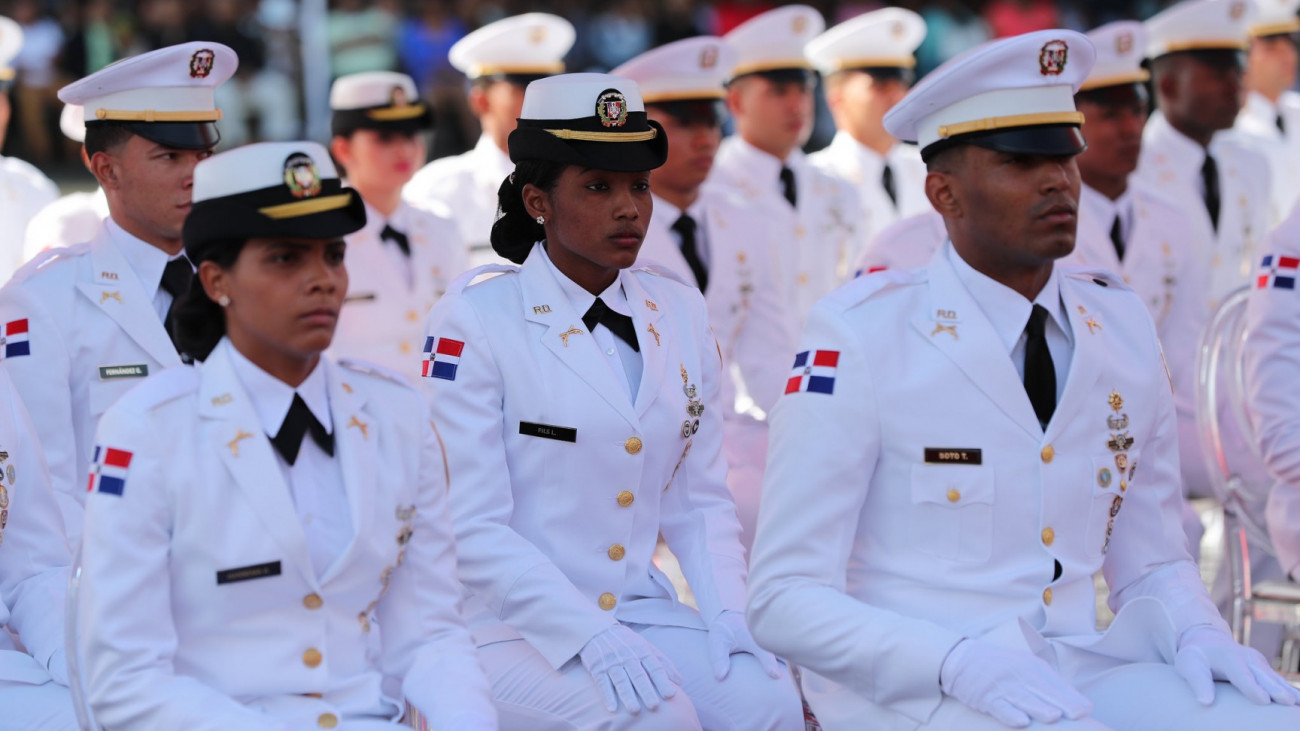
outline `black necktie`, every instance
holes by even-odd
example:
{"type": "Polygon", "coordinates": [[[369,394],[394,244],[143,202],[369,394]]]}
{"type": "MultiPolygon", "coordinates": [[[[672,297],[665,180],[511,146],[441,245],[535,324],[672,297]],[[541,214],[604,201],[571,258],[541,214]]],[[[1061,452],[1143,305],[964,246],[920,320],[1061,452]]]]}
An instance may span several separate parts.
{"type": "Polygon", "coordinates": [[[784,197],[789,202],[792,207],[797,207],[797,193],[794,173],[788,166],[782,166],[780,173],[780,180],[782,184],[784,197]]]}
{"type": "Polygon", "coordinates": [[[313,440],[324,452],[332,457],[334,453],[334,436],[316,419],[299,394],[295,392],[291,406],[281,426],[279,433],[271,438],[272,444],[290,466],[295,463],[305,434],[309,431],[313,440]]]}
{"type": "Polygon", "coordinates": [[[1284,135],[1286,134],[1286,125],[1283,117],[1281,113],[1279,112],[1276,117],[1275,121],[1278,131],[1284,135]]]}
{"type": "Polygon", "coordinates": [[[1120,217],[1117,213],[1110,231],[1110,237],[1115,249],[1118,260],[1123,261],[1125,250],[1125,244],[1123,236],[1120,217]]]}
{"type": "Polygon", "coordinates": [[[164,269],[160,285],[162,289],[172,296],[172,301],[166,314],[163,323],[169,336],[180,352],[179,344],[177,342],[175,323],[175,315],[182,301],[188,293],[194,273],[189,261],[185,256],[181,256],[168,262],[164,269]]]}
{"type": "Polygon", "coordinates": [[[614,334],[630,346],[634,351],[639,352],[639,346],[631,317],[612,311],[598,296],[582,319],[589,332],[594,330],[596,324],[603,324],[614,334]]]}
{"type": "Polygon", "coordinates": [[[697,282],[701,293],[705,292],[708,284],[708,271],[702,260],[697,245],[696,235],[697,223],[689,214],[684,213],[672,224],[672,229],[679,234],[681,240],[680,245],[681,251],[697,282]]]}
{"type": "Polygon", "coordinates": [[[1207,151],[1205,160],[1201,170],[1204,186],[1206,207],[1216,233],[1220,209],[1220,198],[1219,181],[1216,161],[1207,151]]]}
{"type": "Polygon", "coordinates": [[[1040,305],[1035,304],[1025,329],[1026,335],[1026,343],[1024,369],[1024,386],[1041,426],[1045,430],[1054,412],[1056,405],[1056,377],[1054,365],[1045,335],[1045,325],[1049,315],[1048,311],[1040,305]]]}
{"type": "Polygon", "coordinates": [[[897,196],[895,188],[894,175],[891,167],[887,164],[883,167],[882,178],[882,187],[894,205],[897,206],[897,196]]]}
{"type": "Polygon", "coordinates": [[[410,257],[410,244],[407,235],[394,229],[389,225],[385,225],[381,232],[380,236],[381,240],[393,241],[405,256],[410,257]]]}

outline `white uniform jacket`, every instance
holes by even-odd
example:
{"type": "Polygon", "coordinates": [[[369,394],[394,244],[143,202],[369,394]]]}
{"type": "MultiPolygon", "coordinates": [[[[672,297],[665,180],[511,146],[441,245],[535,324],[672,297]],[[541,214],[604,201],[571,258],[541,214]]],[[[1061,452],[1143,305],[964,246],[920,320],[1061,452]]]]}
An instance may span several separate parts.
{"type": "Polygon", "coordinates": [[[345,238],[348,246],[346,257],[349,287],[330,352],[334,357],[353,357],[377,363],[415,379],[412,363],[418,356],[423,341],[424,319],[428,311],[456,277],[469,268],[467,252],[453,223],[444,217],[402,203],[389,219],[367,206],[367,226],[345,238]],[[395,244],[379,237],[386,224],[408,236],[411,254],[409,260],[395,244]]]}
{"type": "Polygon", "coordinates": [[[863,214],[857,192],[851,185],[812,166],[800,150],[793,151],[786,162],[795,176],[797,210],[783,196],[780,178],[781,161],[749,144],[738,136],[732,136],[722,142],[707,186],[719,188],[726,193],[739,196],[754,216],[765,215],[776,233],[778,261],[795,321],[801,323],[816,301],[827,294],[852,275],[851,266],[865,242],[866,232],[862,225],[863,214]]]}
{"type": "Polygon", "coordinates": [[[855,262],[854,276],[892,269],[909,269],[924,266],[949,237],[942,215],[932,209],[899,220],[876,234],[867,244],[855,262]]]}
{"type": "Polygon", "coordinates": [[[32,424],[10,379],[0,370],[0,458],[0,525],[0,685],[7,681],[39,685],[51,680],[51,670],[66,679],[64,641],[65,594],[70,556],[62,520],[52,489],[48,472],[32,424]],[[28,651],[18,651],[8,632],[16,634],[28,651]]]}
{"type": "Polygon", "coordinates": [[[48,461],[55,489],[60,498],[70,544],[75,545],[81,530],[81,515],[96,423],[111,404],[146,376],[182,363],[149,296],[120,250],[103,227],[92,243],[54,250],[26,264],[0,292],[0,325],[6,328],[5,356],[0,363],[9,372],[31,415],[48,461]],[[26,342],[15,350],[15,342],[26,342]],[[26,332],[9,333],[10,328],[26,332]]]}
{"type": "Polygon", "coordinates": [[[902,218],[933,210],[925,193],[926,168],[915,145],[897,144],[883,157],[873,150],[861,144],[845,132],[839,131],[827,147],[808,156],[809,162],[815,167],[852,185],[859,193],[863,215],[860,225],[862,240],[867,243],[888,226],[902,218]],[[883,171],[886,164],[891,168],[897,203],[890,199],[883,186],[883,171]]]}
{"type": "Polygon", "coordinates": [[[460,155],[441,158],[429,163],[416,173],[403,190],[403,197],[414,206],[427,209],[456,222],[463,242],[468,246],[471,267],[492,263],[505,263],[504,259],[495,254],[490,243],[490,232],[498,210],[498,192],[503,180],[514,171],[514,164],[489,136],[483,135],[473,149],[460,155]]]}
{"type": "Polygon", "coordinates": [[[1294,578],[1300,577],[1300,395],[1295,386],[1296,376],[1300,371],[1300,281],[1300,213],[1295,212],[1268,238],[1261,259],[1272,257],[1268,263],[1258,267],[1247,306],[1248,334],[1243,351],[1247,409],[1259,439],[1259,447],[1269,472],[1277,481],[1268,496],[1265,518],[1279,562],[1286,573],[1294,578]]]}
{"type": "Polygon", "coordinates": [[[28,223],[36,213],[59,197],[59,191],[56,185],[33,165],[17,158],[0,156],[0,221],[4,221],[6,236],[5,244],[0,252],[0,286],[8,281],[25,261],[23,241],[28,223]]]}
{"type": "Polygon", "coordinates": [[[460,290],[457,285],[430,311],[428,332],[445,354],[455,351],[459,359],[437,356],[425,390],[446,442],[452,484],[451,501],[461,580],[473,595],[466,616],[479,644],[523,636],[558,670],[594,636],[617,621],[701,628],[724,610],[743,609],[745,565],[734,504],[725,484],[718,349],[707,325],[705,305],[697,289],[644,269],[626,270],[618,275],[630,307],[644,366],[636,399],[632,400],[551,271],[539,244],[521,267],[460,290]],[[670,581],[651,561],[660,532],[679,560],[701,611],[679,603],[670,581]]]}
{"type": "Polygon", "coordinates": [[[1196,239],[1185,244],[1195,248],[1201,261],[1209,267],[1209,284],[1206,307],[1212,310],[1225,295],[1246,283],[1258,252],[1258,244],[1279,218],[1272,209],[1268,163],[1264,158],[1228,134],[1221,133],[1213,139],[1210,150],[1215,158],[1220,180],[1220,211],[1217,232],[1204,205],[1201,170],[1205,160],[1203,147],[1177,132],[1158,110],[1148,120],[1143,137],[1142,155],[1134,179],[1143,182],[1177,201],[1186,219],[1196,231],[1196,239]]]}
{"type": "Polygon", "coordinates": [[[391,375],[360,364],[325,362],[337,462],[341,470],[354,534],[335,562],[318,577],[280,464],[234,369],[225,340],[200,367],[172,369],[140,385],[105,414],[96,437],[103,450],[87,503],[80,604],[81,649],[95,719],[106,729],[294,729],[360,715],[398,717],[402,701],[381,695],[384,676],[400,681],[401,693],[439,729],[495,728],[487,686],[458,609],[459,593],[446,499],[445,465],[433,425],[413,388],[391,375]],[[377,643],[369,633],[372,619],[382,628],[377,643]]]}
{"type": "MultiPolygon", "coordinates": [[[[707,241],[709,285],[704,295],[710,323],[722,354],[724,368],[732,377],[723,380],[721,401],[726,416],[749,411],[752,404],[764,413],[771,409],[784,386],[787,374],[786,361],[793,352],[796,333],[781,283],[772,231],[734,198],[717,191],[705,191],[690,213],[699,212],[703,240],[707,241]]],[[[655,206],[638,262],[662,264],[692,285],[698,285],[671,227],[680,213],[656,197],[655,206]]]]}
{"type": "Polygon", "coordinates": [[[64,196],[41,208],[30,220],[25,235],[23,261],[28,261],[48,249],[70,246],[92,240],[109,214],[106,196],[102,188],[98,188],[93,192],[75,192],[64,196]]]}
{"type": "Polygon", "coordinates": [[[1283,92],[1275,104],[1257,92],[1249,92],[1234,127],[1234,135],[1253,145],[1255,150],[1266,158],[1269,164],[1274,217],[1285,219],[1300,198],[1300,93],[1288,90],[1283,92]],[[1286,129],[1284,133],[1277,125],[1280,116],[1286,129]]]}
{"type": "Polygon", "coordinates": [[[752,574],[748,619],[759,643],[810,672],[852,690],[867,701],[871,712],[860,720],[862,728],[911,728],[927,719],[941,701],[940,667],[959,639],[1019,631],[1021,622],[1046,639],[1085,645],[1097,640],[1093,575],[1101,569],[1111,589],[1110,605],[1117,609],[1139,597],[1156,597],[1171,620],[1159,639],[1171,652],[1180,631],[1201,624],[1223,625],[1187,552],[1180,520],[1176,431],[1170,389],[1151,322],[1136,296],[1106,273],[1060,272],[1060,293],[1072,332],[1073,356],[1058,405],[1044,433],[1003,342],[954,269],[945,245],[926,268],[861,277],[818,304],[802,337],[814,368],[776,406],[752,574]]]}

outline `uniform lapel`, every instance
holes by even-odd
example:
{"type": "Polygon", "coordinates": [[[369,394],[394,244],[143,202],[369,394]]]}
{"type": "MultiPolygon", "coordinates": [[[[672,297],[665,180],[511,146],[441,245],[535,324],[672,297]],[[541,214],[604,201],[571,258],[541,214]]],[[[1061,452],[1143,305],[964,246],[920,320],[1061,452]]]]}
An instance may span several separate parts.
{"type": "Polygon", "coordinates": [[[638,423],[627,395],[626,386],[617,381],[614,373],[603,360],[605,356],[582,322],[581,313],[576,312],[538,252],[534,251],[520,268],[520,277],[523,314],[525,319],[540,326],[537,330],[543,345],[633,426],[638,423]]]}
{"type": "Polygon", "coordinates": [[[110,318],[154,359],[165,366],[181,365],[181,361],[143,285],[111,239],[105,228],[101,228],[100,234],[91,246],[91,271],[84,273],[77,283],[78,290],[110,318]]]}
{"type": "Polygon", "coordinates": [[[332,420],[333,420],[336,452],[351,515],[352,537],[346,547],[320,578],[322,584],[327,583],[346,567],[349,559],[359,543],[359,536],[370,535],[373,512],[370,508],[375,496],[373,492],[379,470],[378,444],[380,424],[367,409],[364,391],[356,390],[348,378],[347,372],[334,363],[325,361],[332,420]]]}
{"type": "Polygon", "coordinates": [[[913,319],[912,323],[921,336],[950,358],[990,400],[1035,439],[1041,439],[1043,432],[1023,386],[999,336],[965,286],[957,276],[949,261],[946,244],[937,251],[928,267],[931,304],[931,310],[913,319]]]}
{"type": "Polygon", "coordinates": [[[233,369],[225,344],[217,348],[199,368],[201,376],[199,407],[204,439],[220,457],[233,478],[234,485],[284,552],[288,561],[314,588],[318,586],[304,532],[270,442],[264,432],[256,412],[233,369]]]}
{"type": "Polygon", "coordinates": [[[1071,328],[1071,336],[1073,340],[1073,355],[1062,395],[1045,435],[1046,440],[1050,441],[1069,424],[1073,415],[1085,409],[1086,401],[1100,375],[1100,359],[1107,336],[1104,323],[1099,321],[1077,296],[1075,286],[1100,286],[1092,284],[1084,285],[1074,278],[1059,275],[1061,296],[1071,328]]]}
{"type": "Polygon", "coordinates": [[[643,362],[642,374],[635,403],[637,415],[643,416],[659,392],[667,361],[664,348],[669,348],[684,334],[665,332],[664,324],[660,322],[662,315],[661,306],[641,286],[634,275],[626,270],[620,273],[620,279],[628,300],[643,362]]]}

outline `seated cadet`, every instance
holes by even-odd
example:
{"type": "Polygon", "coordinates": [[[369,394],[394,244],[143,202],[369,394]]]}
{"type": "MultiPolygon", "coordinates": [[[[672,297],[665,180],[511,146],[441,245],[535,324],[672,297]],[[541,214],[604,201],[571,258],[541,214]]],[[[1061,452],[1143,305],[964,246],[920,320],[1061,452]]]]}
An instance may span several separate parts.
{"type": "Polygon", "coordinates": [[[751,206],[717,189],[702,189],[717,152],[726,115],[723,84],[734,64],[736,52],[716,37],[698,37],[671,43],[641,54],[610,73],[638,82],[649,118],[661,124],[669,144],[666,163],[652,172],[653,211],[637,261],[662,263],[686,281],[695,284],[704,296],[710,322],[726,368],[720,388],[728,485],[736,503],[746,549],[752,544],[766,453],[767,428],[764,419],[785,386],[785,360],[794,350],[795,328],[777,267],[777,242],[768,220],[751,206]]]}
{"type": "Polygon", "coordinates": [[[757,647],[744,623],[745,560],[722,452],[719,354],[699,291],[665,272],[633,267],[652,211],[649,171],[663,164],[668,148],[661,126],[648,120],[636,83],[605,74],[570,74],[534,81],[527,89],[519,125],[508,141],[516,170],[500,187],[501,216],[492,230],[495,251],[522,266],[472,270],[430,311],[423,369],[428,399],[447,445],[460,578],[471,595],[466,611],[505,729],[584,729],[788,731],[803,728],[800,699],[777,659],[757,647]],[[660,534],[679,560],[699,608],[679,603],[673,585],[651,560],[660,534]],[[473,277],[493,270],[506,272],[475,285],[473,277]]]}
{"type": "Polygon", "coordinates": [[[432,110],[418,98],[414,80],[403,74],[383,71],[346,75],[334,81],[331,93],[333,139],[329,148],[335,160],[344,168],[347,184],[360,194],[366,206],[366,226],[347,237],[349,289],[329,355],[354,357],[381,364],[414,380],[419,376],[412,365],[423,337],[423,318],[454,278],[469,268],[468,255],[453,221],[403,202],[402,190],[426,155],[423,133],[433,126],[432,110]]]}
{"type": "Polygon", "coordinates": [[[72,731],[78,727],[70,693],[64,635],[65,597],[70,556],[61,518],[43,456],[32,423],[8,375],[0,369],[0,731],[72,731]]]}
{"type": "Polygon", "coordinates": [[[106,413],[97,432],[86,513],[80,647],[94,719],[106,729],[392,729],[408,704],[436,729],[488,731],[497,727],[484,678],[458,609],[460,596],[446,498],[446,467],[435,429],[417,395],[402,377],[370,365],[324,358],[347,287],[343,238],[366,223],[361,197],[342,186],[324,148],[310,141],[248,145],[203,161],[194,172],[194,205],[183,231],[187,255],[200,267],[178,316],[179,343],[202,365],[166,370],[125,395],[106,413]]]}
{"type": "Polygon", "coordinates": [[[1236,644],[1201,583],[1180,528],[1177,429],[1170,386],[1153,325],[1138,297],[1111,273],[1054,266],[1074,245],[1080,181],[1074,158],[1084,147],[1073,97],[1093,63],[1093,47],[1083,35],[1052,29],[985,44],[932,71],[885,119],[898,138],[918,141],[929,168],[927,192],[951,236],[923,269],[878,273],[859,278],[818,304],[809,319],[787,392],[773,412],[771,448],[752,566],[749,618],[761,644],[802,666],[805,695],[826,731],[887,728],[968,731],[1031,728],[1209,731],[1229,728],[1278,731],[1300,727],[1300,693],[1280,678],[1257,651],[1236,644]],[[1116,616],[1105,632],[1097,632],[1095,576],[1102,571],[1116,616]]]}

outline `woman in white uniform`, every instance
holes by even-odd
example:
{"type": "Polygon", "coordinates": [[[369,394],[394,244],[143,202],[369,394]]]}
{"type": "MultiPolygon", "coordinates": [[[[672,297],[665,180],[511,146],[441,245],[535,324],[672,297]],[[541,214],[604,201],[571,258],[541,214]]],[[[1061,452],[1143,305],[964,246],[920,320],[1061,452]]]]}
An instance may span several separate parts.
{"type": "Polygon", "coordinates": [[[363,364],[324,358],[347,287],[343,237],[365,224],[364,206],[355,192],[342,188],[326,151],[314,142],[252,144],[205,160],[194,172],[193,207],[183,230],[187,254],[199,270],[178,318],[181,346],[202,364],[165,371],[121,398],[99,423],[87,505],[79,648],[86,672],[89,702],[100,726],[116,729],[380,729],[419,713],[436,729],[489,730],[497,727],[485,680],[459,612],[442,451],[424,405],[402,378],[363,364]]]}
{"type": "Polygon", "coordinates": [[[754,642],[744,622],[745,560],[721,451],[720,359],[700,292],[667,273],[633,267],[651,214],[649,171],[663,163],[668,146],[660,125],[648,121],[635,83],[601,74],[571,74],[534,81],[527,87],[520,123],[508,140],[515,171],[501,186],[492,242],[497,253],[521,266],[487,266],[461,278],[430,313],[420,372],[434,415],[446,440],[460,576],[470,595],[465,611],[506,729],[732,729],[747,731],[803,729],[800,701],[786,671],[754,642]],[[698,609],[682,603],[652,558],[660,534],[679,560],[698,609]],[[498,276],[473,284],[478,273],[498,276]]]}

